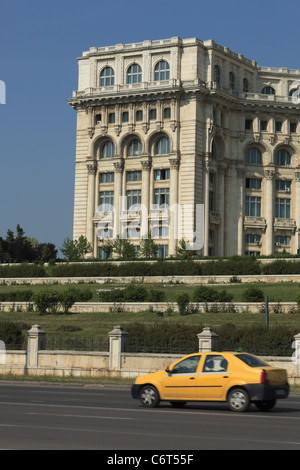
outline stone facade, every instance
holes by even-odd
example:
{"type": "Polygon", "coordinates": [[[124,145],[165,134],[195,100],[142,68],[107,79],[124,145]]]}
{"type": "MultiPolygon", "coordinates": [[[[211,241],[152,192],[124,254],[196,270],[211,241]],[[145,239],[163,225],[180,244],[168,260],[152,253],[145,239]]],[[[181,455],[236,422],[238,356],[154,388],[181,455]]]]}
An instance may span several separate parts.
{"type": "Polygon", "coordinates": [[[85,235],[93,246],[93,257],[103,257],[101,246],[106,238],[125,236],[139,249],[140,239],[150,231],[160,247],[160,256],[174,255],[178,240],[184,239],[204,255],[269,254],[278,252],[297,253],[300,247],[300,143],[299,98],[300,70],[260,67],[257,63],[211,41],[174,37],[169,39],[91,48],[78,59],[79,69],[78,89],[68,101],[77,112],[77,129],[73,239],[85,235]],[[197,216],[196,207],[204,208],[197,216]],[[201,237],[198,232],[199,217],[201,237]]]}

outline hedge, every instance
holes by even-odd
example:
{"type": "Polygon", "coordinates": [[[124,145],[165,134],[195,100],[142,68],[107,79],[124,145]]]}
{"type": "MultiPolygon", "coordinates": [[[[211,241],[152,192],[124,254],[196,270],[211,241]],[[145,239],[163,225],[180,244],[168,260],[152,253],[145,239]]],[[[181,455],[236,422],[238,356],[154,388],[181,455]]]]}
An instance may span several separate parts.
{"type": "MultiPolygon", "coordinates": [[[[291,357],[293,353],[292,344],[295,336],[300,330],[286,327],[273,327],[267,330],[264,326],[238,327],[232,324],[225,324],[213,330],[219,335],[219,351],[235,351],[238,349],[250,353],[263,356],[284,356],[291,357]]],[[[203,330],[203,325],[172,324],[156,325],[150,327],[140,323],[133,323],[126,326],[126,330],[129,334],[129,343],[127,349],[128,352],[158,352],[186,354],[193,353],[198,351],[198,340],[197,335],[203,330]]]]}
{"type": "Polygon", "coordinates": [[[17,278],[44,277],[46,273],[44,267],[39,265],[31,264],[23,263],[25,264],[16,265],[0,266],[0,278],[17,278]]]}

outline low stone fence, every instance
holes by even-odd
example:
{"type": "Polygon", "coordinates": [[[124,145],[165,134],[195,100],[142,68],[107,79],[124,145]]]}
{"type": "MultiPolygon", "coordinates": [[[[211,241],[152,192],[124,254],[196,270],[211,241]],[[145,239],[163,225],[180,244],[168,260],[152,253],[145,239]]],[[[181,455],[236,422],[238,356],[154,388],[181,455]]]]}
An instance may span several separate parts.
{"type": "MultiPolygon", "coordinates": [[[[149,310],[158,314],[162,314],[170,309],[174,312],[179,312],[177,302],[76,302],[70,309],[71,313],[123,312],[131,312],[136,313],[149,310]]],[[[218,302],[198,303],[190,302],[189,306],[193,311],[219,313],[217,312],[240,313],[264,313],[265,306],[264,302],[226,302],[224,303],[218,302]]],[[[0,311],[10,312],[13,311],[25,312],[33,309],[33,303],[28,301],[24,302],[18,301],[13,302],[0,302],[0,311]]],[[[269,302],[268,304],[270,313],[295,313],[297,308],[297,303],[293,302],[269,302]]]]}
{"type": "MultiPolygon", "coordinates": [[[[187,276],[172,275],[168,276],[143,276],[99,277],[54,277],[14,278],[0,278],[0,285],[45,285],[60,284],[64,285],[82,283],[93,283],[102,284],[111,282],[112,283],[128,283],[132,282],[148,284],[156,283],[165,284],[176,284],[181,283],[193,285],[206,284],[231,284],[232,278],[236,276],[230,275],[212,275],[208,276],[196,275],[187,276]]],[[[265,283],[288,282],[300,282],[300,274],[274,275],[263,274],[261,275],[239,275],[237,276],[239,282],[244,283],[249,283],[260,282],[265,283]]]]}
{"type": "MultiPolygon", "coordinates": [[[[53,351],[45,350],[46,334],[39,325],[34,325],[27,333],[27,351],[5,351],[5,348],[0,349],[0,374],[7,374],[33,376],[56,376],[60,377],[69,376],[80,378],[84,376],[97,377],[104,376],[127,377],[134,377],[165,368],[183,355],[175,354],[161,354],[129,353],[125,351],[128,339],[128,333],[120,326],[116,326],[109,334],[109,352],[53,351]]],[[[287,369],[290,384],[300,384],[300,369],[299,365],[300,355],[300,333],[295,338],[293,345],[295,352],[292,357],[265,357],[264,359],[272,365],[287,369]]],[[[207,326],[198,336],[198,352],[218,351],[218,335],[207,326]]]]}

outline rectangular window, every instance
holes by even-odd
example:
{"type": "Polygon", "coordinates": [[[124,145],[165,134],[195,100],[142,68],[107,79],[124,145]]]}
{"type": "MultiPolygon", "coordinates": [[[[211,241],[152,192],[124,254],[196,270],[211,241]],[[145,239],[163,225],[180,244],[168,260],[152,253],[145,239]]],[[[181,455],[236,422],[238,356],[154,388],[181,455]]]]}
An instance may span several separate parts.
{"type": "Polygon", "coordinates": [[[169,188],[159,188],[154,190],[154,204],[157,206],[169,206],[169,188]]]}
{"type": "Polygon", "coordinates": [[[159,258],[163,258],[168,257],[168,245],[159,245],[158,250],[158,256],[159,258]]]}
{"type": "Polygon", "coordinates": [[[154,171],[154,175],[155,181],[164,180],[169,180],[170,178],[170,169],[159,169],[154,171]]]}
{"type": "Polygon", "coordinates": [[[291,122],[290,125],[290,133],[296,133],[297,129],[297,123],[293,122],[291,122]]]}
{"type": "Polygon", "coordinates": [[[101,125],[101,121],[102,119],[101,114],[97,114],[95,117],[95,121],[96,125],[101,125]]]}
{"type": "Polygon", "coordinates": [[[136,113],[136,121],[142,121],[143,119],[143,112],[142,110],[138,110],[136,113]]]}
{"type": "Polygon", "coordinates": [[[140,171],[128,171],[126,174],[126,181],[128,182],[132,182],[141,181],[142,179],[142,172],[140,171]]]}
{"type": "Polygon", "coordinates": [[[253,122],[251,119],[246,119],[245,122],[245,129],[248,130],[252,130],[253,122]]]}
{"type": "Polygon", "coordinates": [[[246,178],[246,188],[249,189],[261,189],[261,179],[251,178],[246,178]]]}
{"type": "Polygon", "coordinates": [[[253,244],[260,244],[261,242],[261,235],[255,234],[245,234],[245,243],[248,244],[248,243],[253,244]]]}
{"type": "Polygon", "coordinates": [[[114,192],[112,191],[101,191],[99,194],[99,201],[100,211],[103,212],[108,212],[113,211],[114,197],[114,192]]]}
{"type": "Polygon", "coordinates": [[[141,190],[128,190],[126,194],[127,198],[127,210],[139,210],[141,202],[141,190]]]}
{"type": "Polygon", "coordinates": [[[171,111],[170,108],[165,108],[164,111],[164,119],[170,119],[171,115],[171,111]]]}
{"type": "Polygon", "coordinates": [[[110,173],[100,173],[100,183],[113,183],[114,181],[114,173],[112,172],[108,172],[110,173]]]}
{"type": "Polygon", "coordinates": [[[260,120],[260,130],[263,131],[267,131],[267,122],[266,120],[262,120],[261,122],[260,120]]]}
{"type": "Polygon", "coordinates": [[[168,238],[169,236],[169,227],[167,226],[155,226],[157,227],[153,227],[152,232],[152,237],[155,238],[168,238]]]}
{"type": "Polygon", "coordinates": [[[280,218],[290,218],[290,199],[288,198],[276,198],[275,201],[275,217],[280,218]]]}
{"type": "Polygon", "coordinates": [[[129,113],[128,111],[124,111],[122,114],[122,122],[128,122],[129,120],[129,113]]]}
{"type": "Polygon", "coordinates": [[[115,123],[115,113],[109,113],[109,123],[111,124],[115,123]]]}
{"type": "Polygon", "coordinates": [[[260,197],[246,196],[245,213],[246,216],[255,217],[260,217],[261,211],[261,199],[260,197]]]}
{"type": "Polygon", "coordinates": [[[150,120],[156,120],[156,109],[150,109],[149,116],[150,120]]]}
{"type": "Polygon", "coordinates": [[[278,121],[276,121],[275,124],[275,131],[277,132],[281,132],[282,128],[282,122],[278,121]]]}
{"type": "Polygon", "coordinates": [[[276,191],[283,191],[290,192],[291,188],[291,181],[289,180],[276,180],[275,183],[275,187],[276,191]]]}
{"type": "Polygon", "coordinates": [[[275,245],[284,245],[289,246],[291,241],[291,237],[287,236],[275,236],[275,245]]]}
{"type": "Polygon", "coordinates": [[[103,249],[104,248],[99,247],[98,254],[98,258],[101,259],[107,259],[112,258],[112,251],[108,251],[103,249]]]}

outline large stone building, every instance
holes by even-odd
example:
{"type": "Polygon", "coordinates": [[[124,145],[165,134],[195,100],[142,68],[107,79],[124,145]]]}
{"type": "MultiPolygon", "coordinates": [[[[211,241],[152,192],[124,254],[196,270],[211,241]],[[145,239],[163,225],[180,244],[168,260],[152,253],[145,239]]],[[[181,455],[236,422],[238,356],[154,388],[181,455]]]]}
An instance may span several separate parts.
{"type": "Polygon", "coordinates": [[[299,99],[300,71],[283,68],[264,67],[212,41],[174,37],[169,39],[91,48],[78,59],[79,69],[78,87],[69,103],[77,112],[77,134],[73,239],[85,235],[93,246],[93,257],[103,257],[101,246],[105,238],[114,238],[118,235],[128,237],[138,249],[141,237],[151,231],[159,247],[160,256],[172,256],[179,239],[183,238],[189,242],[198,237],[196,247],[203,255],[268,254],[284,251],[295,254],[300,247],[300,140],[299,99]]]}

